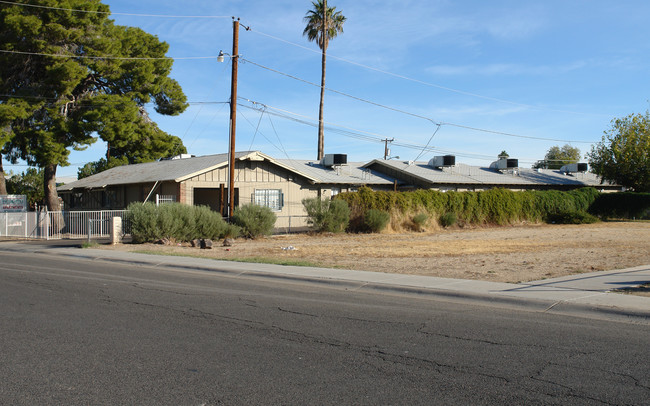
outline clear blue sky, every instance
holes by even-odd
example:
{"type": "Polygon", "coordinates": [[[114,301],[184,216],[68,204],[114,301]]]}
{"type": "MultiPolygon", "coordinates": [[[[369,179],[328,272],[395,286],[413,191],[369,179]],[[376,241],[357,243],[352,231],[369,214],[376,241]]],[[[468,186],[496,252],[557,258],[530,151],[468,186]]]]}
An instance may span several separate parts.
{"type": "MultiPolygon", "coordinates": [[[[348,161],[365,161],[384,156],[383,138],[395,138],[391,151],[403,160],[427,160],[436,155],[456,153],[458,162],[487,166],[504,149],[528,168],[552,146],[569,143],[585,154],[609,126],[613,118],[646,111],[650,106],[650,2],[646,0],[488,0],[330,0],[347,18],[343,33],[329,44],[326,86],[370,103],[330,92],[325,95],[325,153],[348,153],[348,161]],[[438,152],[420,150],[428,144],[438,152]]],[[[180,82],[191,104],[183,115],[161,118],[150,111],[163,130],[181,137],[190,154],[202,155],[226,152],[228,144],[228,102],[230,94],[230,64],[209,59],[179,59],[216,56],[222,50],[232,52],[232,15],[252,30],[240,29],[240,55],[247,60],[312,83],[319,83],[321,57],[317,46],[303,37],[304,17],[312,2],[300,0],[128,0],[107,0],[117,24],[137,26],[170,44],[168,56],[176,58],[172,76],[180,82]],[[184,18],[180,16],[222,16],[226,18],[184,18]],[[129,16],[121,13],[171,16],[129,16]]],[[[279,158],[316,159],[319,88],[243,61],[239,68],[239,96],[263,104],[275,115],[239,106],[236,150],[258,150],[279,158]],[[311,124],[290,120],[286,115],[311,124]]],[[[100,141],[86,151],[71,154],[71,167],[59,168],[58,176],[76,175],[78,165],[101,158],[106,148],[100,141]]],[[[253,107],[248,101],[240,100],[241,105],[253,107]]]]}

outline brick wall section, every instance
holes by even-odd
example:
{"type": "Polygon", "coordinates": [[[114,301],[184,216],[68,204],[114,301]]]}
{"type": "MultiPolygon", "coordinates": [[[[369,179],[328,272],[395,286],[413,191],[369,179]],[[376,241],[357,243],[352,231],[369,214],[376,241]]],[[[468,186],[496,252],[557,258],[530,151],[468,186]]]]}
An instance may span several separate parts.
{"type": "Polygon", "coordinates": [[[188,204],[192,203],[186,200],[186,188],[184,183],[182,182],[181,182],[177,184],[177,190],[178,202],[184,204],[188,204]]]}

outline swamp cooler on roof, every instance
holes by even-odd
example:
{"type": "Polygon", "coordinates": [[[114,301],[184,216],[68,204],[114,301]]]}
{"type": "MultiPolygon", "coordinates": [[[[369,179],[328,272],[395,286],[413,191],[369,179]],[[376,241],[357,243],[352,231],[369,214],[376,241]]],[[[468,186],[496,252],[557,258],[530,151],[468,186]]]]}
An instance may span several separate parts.
{"type": "Polygon", "coordinates": [[[347,154],[325,154],[323,158],[320,163],[324,166],[327,167],[331,167],[339,165],[343,165],[347,164],[347,154]]]}
{"type": "Polygon", "coordinates": [[[455,165],[455,156],[453,155],[447,155],[443,156],[436,156],[429,161],[429,166],[436,168],[449,167],[451,167],[455,165]]]}

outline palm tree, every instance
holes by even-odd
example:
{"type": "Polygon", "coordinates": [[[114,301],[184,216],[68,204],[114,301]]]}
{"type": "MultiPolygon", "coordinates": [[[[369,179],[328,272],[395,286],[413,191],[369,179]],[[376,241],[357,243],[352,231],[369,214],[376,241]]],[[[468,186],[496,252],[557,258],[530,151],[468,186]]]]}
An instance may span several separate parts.
{"type": "Polygon", "coordinates": [[[307,37],[309,41],[316,41],[319,47],[322,51],[322,68],[318,135],[318,160],[322,159],[324,154],[324,128],[323,113],[325,84],[326,68],[326,53],[329,41],[337,36],[338,34],[343,32],[343,25],[347,18],[342,15],[340,11],[336,11],[336,7],[327,7],[327,0],[312,1],[313,9],[308,11],[304,19],[307,24],[302,34],[307,37]],[[327,9],[327,13],[323,12],[327,9]]]}

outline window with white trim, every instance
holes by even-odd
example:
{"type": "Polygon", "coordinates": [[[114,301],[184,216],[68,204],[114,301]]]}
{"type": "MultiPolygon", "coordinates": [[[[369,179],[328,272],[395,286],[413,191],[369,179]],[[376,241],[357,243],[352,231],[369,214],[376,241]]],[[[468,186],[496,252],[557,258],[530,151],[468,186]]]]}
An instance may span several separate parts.
{"type": "Polygon", "coordinates": [[[255,189],[252,200],[255,204],[264,207],[268,207],[274,211],[281,211],[283,207],[284,203],[283,194],[281,189],[255,189]]]}

